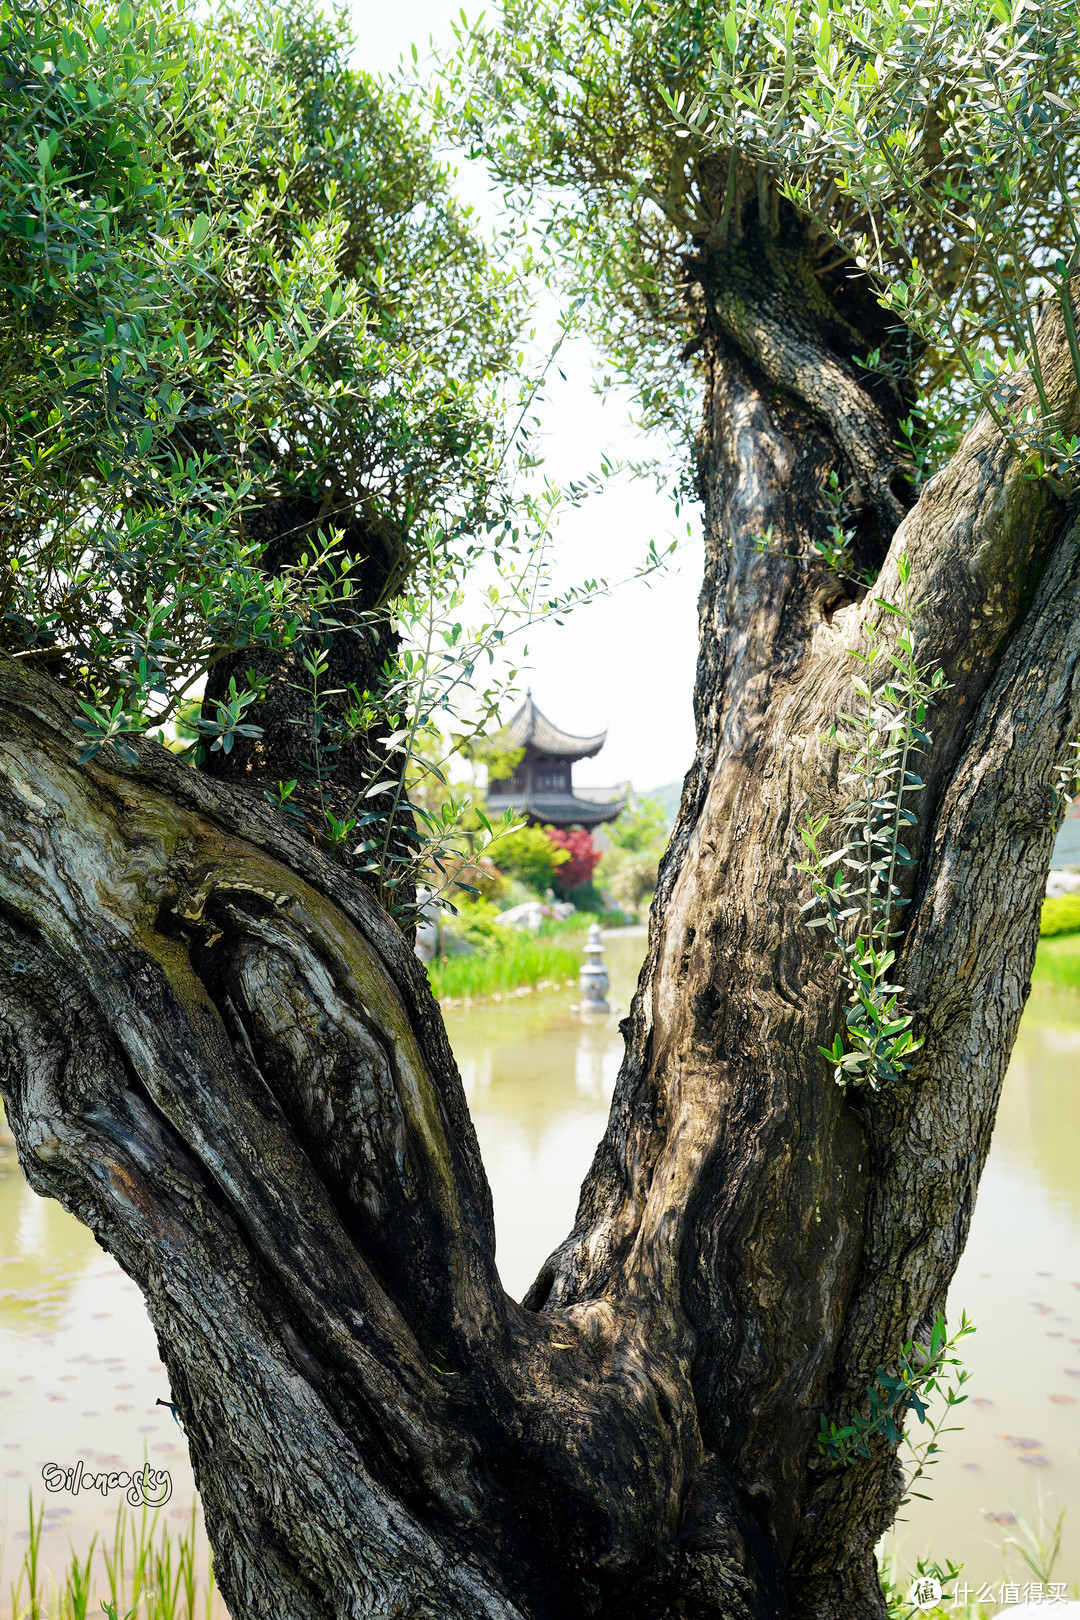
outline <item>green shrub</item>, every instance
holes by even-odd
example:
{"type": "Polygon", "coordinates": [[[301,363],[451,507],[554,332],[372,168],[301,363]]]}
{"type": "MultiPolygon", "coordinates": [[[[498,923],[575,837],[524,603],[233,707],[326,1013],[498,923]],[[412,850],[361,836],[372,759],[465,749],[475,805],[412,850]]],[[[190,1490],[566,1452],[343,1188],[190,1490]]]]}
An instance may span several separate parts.
{"type": "Polygon", "coordinates": [[[590,883],[577,889],[563,892],[560,898],[574,905],[575,911],[566,921],[567,926],[576,931],[580,931],[596,921],[603,926],[611,925],[602,893],[594,884],[590,883]]]}
{"type": "Polygon", "coordinates": [[[559,848],[552,842],[545,831],[538,827],[522,827],[498,838],[490,847],[489,853],[501,871],[516,877],[541,893],[552,887],[556,869],[570,860],[570,852],[559,848]]]}
{"type": "Polygon", "coordinates": [[[454,946],[466,951],[497,952],[502,948],[505,930],[495,926],[495,919],[499,913],[496,906],[483,898],[466,900],[459,896],[455,901],[456,914],[443,913],[441,924],[441,932],[444,943],[444,954],[454,954],[454,946]]]}
{"type": "Polygon", "coordinates": [[[632,808],[625,810],[607,831],[609,846],[597,871],[597,879],[611,894],[620,906],[636,912],[657,887],[659,863],[669,838],[662,807],[654,799],[634,799],[632,808]]]}
{"type": "Polygon", "coordinates": [[[632,806],[622,811],[607,832],[608,841],[612,848],[639,854],[646,852],[657,857],[662,854],[668,840],[668,832],[662,806],[652,798],[634,799],[632,806]]]}
{"type": "Polygon", "coordinates": [[[1080,990],[1080,937],[1073,935],[1040,940],[1032,976],[1033,984],[1043,988],[1080,990]]]}
{"type": "Polygon", "coordinates": [[[620,906],[635,912],[655,890],[658,880],[658,856],[647,851],[639,853],[617,848],[606,853],[599,874],[607,889],[620,906]]]}
{"type": "Polygon", "coordinates": [[[1040,935],[1045,938],[1080,932],[1080,893],[1072,893],[1057,897],[1048,898],[1043,901],[1041,918],[1040,935]]]}

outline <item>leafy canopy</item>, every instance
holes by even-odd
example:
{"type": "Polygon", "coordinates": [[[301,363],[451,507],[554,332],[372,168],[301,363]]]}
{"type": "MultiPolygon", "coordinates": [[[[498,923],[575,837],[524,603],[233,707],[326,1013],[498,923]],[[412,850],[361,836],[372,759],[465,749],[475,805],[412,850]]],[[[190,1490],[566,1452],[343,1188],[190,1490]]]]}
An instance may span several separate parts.
{"type": "Polygon", "coordinates": [[[358,590],[373,610],[407,578],[432,517],[446,530],[476,528],[489,512],[501,458],[497,388],[522,311],[519,280],[485,253],[404,96],[347,67],[348,35],[313,12],[224,11],[209,19],[166,0],[91,8],[66,0],[0,5],[0,44],[11,71],[0,81],[0,376],[0,509],[6,541],[0,563],[0,646],[14,657],[39,659],[82,691],[91,748],[167,717],[213,664],[236,648],[288,644],[310,620],[358,590]],[[325,540],[294,565],[264,569],[258,514],[295,493],[313,503],[325,540]],[[365,534],[365,555],[334,553],[335,530],[351,523],[365,534]]]}
{"type": "Polygon", "coordinates": [[[572,860],[570,850],[558,846],[543,828],[532,826],[522,826],[498,837],[490,847],[490,853],[501,871],[516,877],[534,889],[543,892],[553,885],[558,869],[572,860]]]}
{"type": "Polygon", "coordinates": [[[608,842],[614,848],[635,853],[663,849],[667,841],[667,831],[664,810],[658,800],[649,796],[632,796],[627,806],[607,829],[608,842]]]}
{"type": "Polygon", "coordinates": [[[977,405],[989,406],[1022,453],[1065,485],[1072,483],[1078,447],[1058,433],[1032,344],[1040,309],[1071,277],[1080,236],[1077,191],[1079,16],[1071,0],[754,0],[726,9],[691,0],[507,0],[501,25],[473,28],[447,75],[457,126],[503,181],[520,188],[547,187],[554,241],[573,258],[569,278],[591,298],[593,328],[617,369],[638,387],[648,422],[690,425],[688,390],[673,385],[672,360],[697,328],[683,293],[704,258],[717,274],[749,228],[770,236],[797,226],[821,278],[841,269],[865,274],[897,324],[894,344],[865,358],[869,367],[909,378],[923,395],[942,394],[940,452],[947,451],[977,405]],[[1001,366],[1029,356],[1042,397],[1039,415],[1014,422],[1001,366]]]}
{"type": "Polygon", "coordinates": [[[1076,170],[1080,155],[1080,14],[1070,0],[938,0],[932,4],[874,0],[857,4],[790,0],[729,11],[703,87],[695,97],[664,99],[711,147],[768,165],[789,201],[868,275],[881,302],[918,342],[925,382],[951,382],[963,401],[988,407],[1018,448],[1033,449],[1057,478],[1070,484],[1080,468],[1076,442],[1062,444],[1035,343],[1041,306],[1060,301],[1079,379],[1080,356],[1066,284],[1080,265],[1080,203],[1076,170]],[[1003,370],[1029,365],[1040,398],[1041,416],[1015,420],[1003,370]]]}

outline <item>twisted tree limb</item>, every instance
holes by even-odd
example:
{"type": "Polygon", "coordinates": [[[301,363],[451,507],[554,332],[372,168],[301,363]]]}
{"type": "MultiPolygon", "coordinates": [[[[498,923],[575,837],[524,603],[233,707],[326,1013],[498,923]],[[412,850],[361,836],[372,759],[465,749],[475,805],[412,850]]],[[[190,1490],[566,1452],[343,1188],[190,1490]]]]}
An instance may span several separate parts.
{"type": "MultiPolygon", "coordinates": [[[[0,1086],[28,1180],[87,1222],[142,1288],[173,1383],[232,1620],[266,1616],[725,1617],[876,1615],[882,1611],[871,1547],[897,1504],[896,1464],[887,1446],[858,1472],[825,1467],[812,1447],[820,1414],[848,1415],[875,1375],[940,1307],[967,1230],[1002,1076],[1029,982],[1041,888],[1053,838],[1048,783],[1080,721],[1080,540],[1070,512],[1019,467],[985,420],[896,530],[875,594],[896,597],[898,554],[908,556],[921,657],[939,660],[952,686],[937,709],[900,975],[926,1045],[902,1087],[870,1098],[840,1092],[816,1053],[838,1027],[842,987],[801,922],[800,822],[840,808],[835,757],[820,737],[850,702],[851,655],[874,608],[872,595],[841,608],[806,548],[818,475],[846,453],[816,401],[777,389],[725,330],[708,330],[710,394],[701,461],[709,537],[698,688],[699,749],[660,884],[609,1126],[585,1185],[575,1228],[520,1305],[499,1286],[489,1192],[445,1030],[408,943],[365,888],[280,819],[255,791],[193,771],[144,740],[133,768],[108,755],[80,767],[70,704],[57,686],[8,660],[0,668],[0,1086]],[[781,541],[773,554],[750,543],[769,521],[781,541]]],[[[1043,368],[1067,428],[1078,412],[1064,334],[1050,316],[1042,332],[1043,368]]]]}

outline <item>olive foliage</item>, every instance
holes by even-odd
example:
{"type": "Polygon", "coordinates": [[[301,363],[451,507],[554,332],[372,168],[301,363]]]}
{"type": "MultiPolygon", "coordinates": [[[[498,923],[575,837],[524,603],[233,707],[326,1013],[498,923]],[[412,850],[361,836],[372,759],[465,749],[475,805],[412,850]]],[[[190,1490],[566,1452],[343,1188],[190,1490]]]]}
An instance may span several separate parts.
{"type": "Polygon", "coordinates": [[[1033,340],[1043,304],[1056,300],[1080,261],[1078,198],[1080,18],[1067,0],[754,0],[725,7],[684,0],[508,0],[500,23],[463,32],[460,52],[447,68],[446,100],[457,128],[504,182],[524,195],[544,186],[566,277],[590,297],[594,329],[612,365],[638,389],[647,421],[693,431],[696,396],[673,363],[699,343],[698,320],[686,295],[707,259],[715,268],[751,229],[773,240],[794,229],[810,240],[818,280],[865,277],[887,316],[884,342],[861,359],[919,404],[905,426],[915,486],[951,451],[976,408],[987,406],[1035,472],[1071,488],[1078,446],[1058,435],[1033,340]],[[1041,409],[1014,421],[1008,376],[1027,361],[1033,369],[1041,409]]]}
{"type": "MultiPolygon", "coordinates": [[[[499,426],[500,389],[523,308],[520,268],[495,265],[426,136],[412,100],[348,65],[352,43],[343,25],[303,6],[280,16],[258,6],[213,14],[167,0],[89,7],[67,0],[29,7],[15,0],[0,7],[0,378],[0,648],[63,677],[81,696],[88,753],[169,718],[218,661],[243,648],[282,646],[358,589],[373,611],[406,581],[432,522],[441,535],[476,527],[490,511],[505,448],[499,426]],[[320,540],[294,563],[264,568],[259,512],[296,494],[315,502],[320,540]],[[370,559],[335,547],[335,536],[352,524],[378,559],[374,588],[357,583],[370,559]]],[[[240,728],[253,692],[223,710],[218,741],[240,728]]]]}

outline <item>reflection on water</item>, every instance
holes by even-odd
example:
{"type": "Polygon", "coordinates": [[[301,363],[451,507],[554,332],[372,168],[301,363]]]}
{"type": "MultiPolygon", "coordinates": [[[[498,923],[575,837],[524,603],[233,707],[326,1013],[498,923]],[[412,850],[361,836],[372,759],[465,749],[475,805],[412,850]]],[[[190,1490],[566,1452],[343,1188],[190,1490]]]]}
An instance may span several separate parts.
{"type": "Polygon", "coordinates": [[[0,1595],[0,1614],[6,1614],[10,1587],[17,1577],[27,1539],[28,1492],[33,1491],[36,1508],[45,1507],[42,1565],[57,1572],[70,1561],[69,1542],[85,1556],[92,1536],[110,1539],[121,1495],[45,1493],[41,1469],[51,1463],[73,1468],[81,1459],[85,1472],[138,1470],[145,1459],[172,1475],[172,1494],[161,1515],[181,1532],[188,1527],[195,1493],[183,1435],[156,1399],[169,1397],[169,1384],[138,1289],[97,1246],[93,1236],[53,1201],[38,1198],[23,1181],[14,1153],[0,1139],[0,1595]]]}
{"type": "MultiPolygon", "coordinates": [[[[1026,1009],[1011,1063],[967,1247],[950,1291],[948,1313],[953,1322],[965,1308],[979,1329],[963,1346],[970,1377],[961,1433],[949,1436],[932,1485],[934,1503],[913,1503],[897,1538],[906,1563],[933,1546],[937,1557],[963,1560],[968,1577],[993,1582],[1004,1572],[1004,1539],[1022,1535],[1014,1519],[1047,1525],[1066,1509],[1057,1579],[1080,1583],[1080,1183],[1080,997],[1036,988],[1026,1009]]],[[[1013,1551],[1009,1568],[1029,1580],[1013,1551]]]]}
{"type": "Polygon", "coordinates": [[[0,1326],[31,1330],[57,1327],[75,1282],[88,1263],[99,1253],[90,1231],[73,1221],[56,1202],[34,1198],[18,1173],[3,1174],[5,1168],[15,1172],[14,1152],[0,1147],[0,1326]]]}
{"type": "MultiPolygon", "coordinates": [[[[943,1458],[929,1477],[933,1503],[913,1502],[895,1538],[906,1568],[923,1552],[962,1563],[972,1584],[1001,1582],[1004,1537],[1018,1532],[1009,1517],[1049,1520],[1068,1507],[1057,1580],[1080,1581],[1080,1161],[1080,997],[1037,990],[1025,1014],[966,1251],[949,1298],[950,1319],[966,1308],[980,1330],[963,1347],[971,1377],[962,1433],[945,1437],[943,1458]]],[[[12,1157],[0,1150],[0,1513],[6,1522],[1,1573],[5,1588],[21,1555],[27,1486],[40,1497],[41,1466],[51,1462],[137,1466],[146,1445],[152,1464],[171,1468],[176,1486],[168,1511],[181,1521],[194,1491],[181,1435],[157,1400],[169,1392],[138,1292],[75,1221],[26,1189],[12,1157]]],[[[499,1268],[508,1291],[520,1298],[549,1252],[571,1228],[580,1184],[604,1127],[622,1049],[617,1023],[629,1004],[645,942],[643,929],[605,936],[612,981],[610,1018],[583,1026],[572,990],[511,997],[502,1003],[450,1009],[447,1019],[495,1196],[499,1268]]],[[[109,1525],[113,1507],[82,1497],[51,1499],[44,1559],[58,1568],[70,1535],[78,1546],[109,1525]]],[[[1007,1572],[1029,1579],[1013,1552],[1007,1572]]]]}
{"type": "Polygon", "coordinates": [[[478,1134],[495,1204],[498,1262],[504,1286],[517,1299],[526,1291],[546,1256],[572,1227],[581,1181],[603,1131],[623,1049],[617,1023],[628,1008],[646,943],[645,929],[624,929],[604,936],[612,987],[607,994],[612,1014],[583,1023],[577,1012],[575,989],[512,997],[502,1003],[447,1010],[446,1023],[478,1134]]]}

